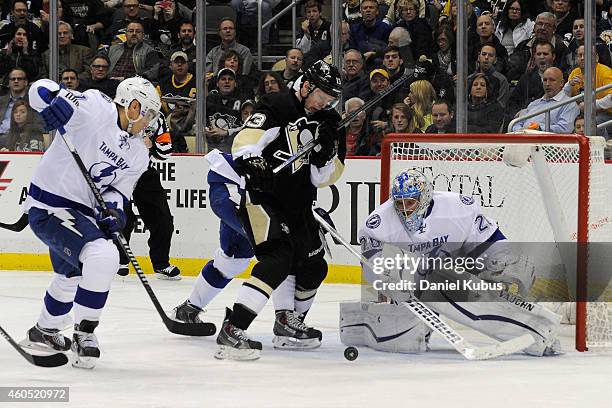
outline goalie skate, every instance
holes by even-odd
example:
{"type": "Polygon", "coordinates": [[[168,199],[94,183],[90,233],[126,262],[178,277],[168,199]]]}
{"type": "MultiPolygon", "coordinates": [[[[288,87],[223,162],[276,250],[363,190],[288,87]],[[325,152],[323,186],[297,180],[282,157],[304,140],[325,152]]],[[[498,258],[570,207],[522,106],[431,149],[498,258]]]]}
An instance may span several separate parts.
{"type": "Polygon", "coordinates": [[[80,368],[90,369],[94,368],[97,361],[100,356],[100,351],[97,339],[93,332],[99,323],[95,321],[82,320],[80,324],[75,325],[75,330],[73,335],[72,348],[74,358],[72,362],[73,367],[80,368]]]}
{"type": "Polygon", "coordinates": [[[26,335],[26,339],[22,340],[19,345],[30,349],[47,352],[64,351],[68,351],[71,346],[71,340],[68,338],[62,335],[58,329],[50,329],[42,328],[37,324],[29,329],[26,335]]]}
{"type": "Polygon", "coordinates": [[[280,349],[297,350],[305,350],[317,348],[321,346],[322,335],[321,331],[308,326],[303,322],[302,318],[293,311],[287,310],[276,311],[276,318],[273,330],[275,336],[273,339],[274,348],[280,349]]]}
{"type": "Polygon", "coordinates": [[[225,318],[216,341],[219,346],[217,351],[213,357],[223,360],[227,359],[232,360],[254,360],[260,358],[262,347],[262,343],[250,339],[243,330],[230,323],[229,318],[231,310],[227,307],[225,318]]]}

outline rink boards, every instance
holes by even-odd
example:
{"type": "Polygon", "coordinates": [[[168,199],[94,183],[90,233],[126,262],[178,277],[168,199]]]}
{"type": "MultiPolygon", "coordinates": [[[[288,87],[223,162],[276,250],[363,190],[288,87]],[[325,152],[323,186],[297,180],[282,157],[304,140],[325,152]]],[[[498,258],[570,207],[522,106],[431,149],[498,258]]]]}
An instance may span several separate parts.
{"type": "MultiPolygon", "coordinates": [[[[207,260],[212,256],[218,245],[218,235],[219,221],[209,208],[207,176],[208,164],[202,155],[182,155],[157,164],[173,216],[175,229],[171,249],[171,261],[180,267],[184,275],[196,275],[207,260]]],[[[335,185],[319,190],[318,205],[330,212],[339,232],[357,248],[357,233],[368,214],[380,201],[380,161],[375,158],[356,158],[346,160],[346,167],[342,177],[335,185]]],[[[14,223],[21,215],[21,204],[25,199],[30,178],[41,156],[37,154],[0,153],[0,223],[14,223]]],[[[0,228],[0,269],[25,270],[51,270],[46,247],[36,238],[29,228],[18,233],[0,228]]],[[[359,283],[359,272],[357,262],[343,247],[328,240],[332,255],[328,260],[330,270],[326,281],[330,283],[359,283]]],[[[145,272],[152,272],[148,259],[147,232],[139,220],[130,243],[145,272]]],[[[606,180],[612,180],[612,166],[605,166],[606,180]]],[[[497,169],[490,170],[491,179],[495,181],[497,169]]],[[[517,225],[522,221],[517,213],[517,225]]]]}

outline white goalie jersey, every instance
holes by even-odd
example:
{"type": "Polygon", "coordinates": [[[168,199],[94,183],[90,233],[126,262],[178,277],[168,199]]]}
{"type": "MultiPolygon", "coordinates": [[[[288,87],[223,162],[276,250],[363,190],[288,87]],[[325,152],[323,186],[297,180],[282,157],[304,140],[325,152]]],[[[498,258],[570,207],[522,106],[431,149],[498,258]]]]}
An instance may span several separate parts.
{"type": "Polygon", "coordinates": [[[505,239],[494,220],[488,218],[482,213],[481,206],[471,197],[452,192],[442,192],[434,191],[431,205],[425,216],[421,228],[414,232],[409,232],[403,224],[395,210],[393,200],[389,200],[378,207],[370,214],[359,233],[359,241],[362,249],[362,253],[367,259],[371,260],[381,254],[384,243],[400,246],[413,254],[435,256],[442,249],[452,255],[460,251],[466,254],[470,253],[483,242],[493,242],[505,239]]]}

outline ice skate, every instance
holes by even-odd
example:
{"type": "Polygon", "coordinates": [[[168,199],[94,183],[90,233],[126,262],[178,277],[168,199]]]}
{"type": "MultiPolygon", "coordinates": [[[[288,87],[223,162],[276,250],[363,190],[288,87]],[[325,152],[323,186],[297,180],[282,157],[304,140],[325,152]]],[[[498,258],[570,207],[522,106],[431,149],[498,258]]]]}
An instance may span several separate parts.
{"type": "Polygon", "coordinates": [[[243,360],[254,360],[259,358],[262,350],[262,343],[257,341],[251,340],[242,329],[236,327],[230,323],[229,318],[231,311],[228,307],[226,310],[226,315],[216,341],[219,346],[217,351],[214,356],[218,359],[243,360]]]}
{"type": "Polygon", "coordinates": [[[187,299],[186,301],[174,308],[172,313],[170,317],[174,320],[181,322],[188,323],[196,323],[198,324],[203,323],[199,316],[199,314],[204,310],[189,302],[187,299]]]}
{"type": "Polygon", "coordinates": [[[321,346],[322,332],[318,330],[308,326],[303,322],[303,318],[293,311],[287,310],[276,311],[276,318],[273,330],[275,336],[273,340],[274,347],[279,349],[300,350],[314,349],[321,346]]]}
{"type": "Polygon", "coordinates": [[[42,328],[37,324],[29,329],[25,339],[20,342],[21,346],[36,350],[48,352],[63,351],[68,351],[71,346],[71,340],[60,333],[59,329],[52,329],[42,328]]]}
{"type": "Polygon", "coordinates": [[[71,348],[74,353],[74,360],[72,363],[73,367],[90,369],[94,368],[98,358],[100,357],[100,351],[97,339],[94,333],[93,333],[99,322],[96,321],[82,320],[80,324],[75,325],[75,329],[71,348]]]}
{"type": "Polygon", "coordinates": [[[181,280],[180,272],[179,268],[173,265],[168,265],[168,266],[162,269],[155,269],[155,272],[158,278],[158,279],[165,280],[181,280]]]}

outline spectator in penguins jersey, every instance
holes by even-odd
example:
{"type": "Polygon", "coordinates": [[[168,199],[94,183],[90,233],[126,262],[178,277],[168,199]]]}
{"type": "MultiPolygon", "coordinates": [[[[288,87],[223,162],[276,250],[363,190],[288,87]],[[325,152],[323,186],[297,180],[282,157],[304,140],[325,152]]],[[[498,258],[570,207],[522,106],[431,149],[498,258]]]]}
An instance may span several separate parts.
{"type": "MultiPolygon", "coordinates": [[[[158,120],[145,129],[145,143],[149,149],[150,160],[149,167],[140,177],[133,192],[132,199],[146,228],[150,233],[148,241],[149,255],[153,268],[159,279],[168,280],[180,280],[180,269],[169,262],[169,254],[172,236],[174,231],[173,218],[168,205],[165,191],[160,181],[160,176],[152,162],[167,160],[173,150],[170,135],[164,116],[161,112],[158,120]]],[[[136,217],[130,205],[124,209],[127,217],[126,224],[123,233],[128,242],[136,221],[136,217]]],[[[120,251],[120,266],[117,274],[125,277],[129,272],[129,260],[122,251],[120,251]]]]}
{"type": "Polygon", "coordinates": [[[207,113],[206,124],[206,135],[209,151],[216,148],[223,152],[230,152],[233,140],[236,133],[240,130],[241,124],[241,117],[240,110],[242,102],[236,89],[236,74],[231,68],[222,68],[217,75],[217,89],[211,91],[206,99],[206,109],[207,113]]]}
{"type": "MultiPolygon", "coordinates": [[[[157,86],[157,90],[161,97],[181,97],[196,98],[196,78],[188,70],[188,57],[186,53],[182,51],[175,51],[170,58],[170,65],[171,75],[162,78],[157,86]]],[[[162,106],[164,114],[169,115],[174,110],[174,104],[165,102],[162,98],[162,106]]]]}

